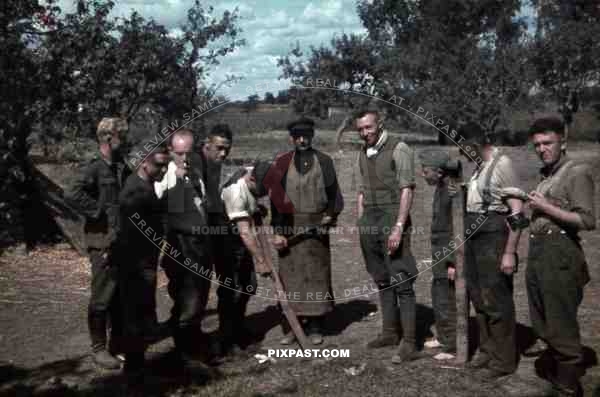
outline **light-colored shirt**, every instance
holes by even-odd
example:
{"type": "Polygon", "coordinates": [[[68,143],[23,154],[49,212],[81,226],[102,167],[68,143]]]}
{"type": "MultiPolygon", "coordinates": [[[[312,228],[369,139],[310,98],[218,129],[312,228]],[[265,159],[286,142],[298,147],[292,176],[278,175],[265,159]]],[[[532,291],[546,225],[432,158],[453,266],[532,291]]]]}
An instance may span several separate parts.
{"type": "Polygon", "coordinates": [[[232,221],[242,218],[251,217],[257,209],[256,199],[249,190],[245,178],[240,178],[238,181],[226,187],[222,190],[221,197],[225,205],[225,210],[229,219],[232,221]]]}
{"type": "Polygon", "coordinates": [[[502,199],[500,193],[501,189],[509,187],[518,187],[518,179],[516,175],[512,161],[509,157],[501,153],[497,148],[493,148],[491,156],[489,160],[482,163],[480,167],[476,168],[468,184],[467,203],[467,212],[478,213],[485,213],[484,193],[486,176],[496,157],[500,156],[493,169],[491,175],[489,187],[489,196],[490,200],[488,210],[500,213],[505,213],[511,210],[502,199]]]}

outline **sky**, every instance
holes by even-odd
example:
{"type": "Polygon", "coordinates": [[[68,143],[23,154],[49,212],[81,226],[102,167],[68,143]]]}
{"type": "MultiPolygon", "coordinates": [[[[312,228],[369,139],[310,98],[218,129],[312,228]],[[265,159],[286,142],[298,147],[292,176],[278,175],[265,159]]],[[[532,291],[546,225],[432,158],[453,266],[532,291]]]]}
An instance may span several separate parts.
{"type": "MultiPolygon", "coordinates": [[[[210,70],[208,82],[218,84],[225,80],[227,75],[234,75],[243,79],[230,87],[221,86],[217,94],[225,95],[232,100],[244,100],[251,94],[257,94],[262,97],[265,92],[269,91],[274,93],[289,86],[289,81],[279,79],[282,70],[277,67],[277,59],[287,54],[297,41],[303,50],[308,50],[312,46],[327,45],[335,33],[365,33],[356,12],[355,0],[330,0],[314,1],[292,0],[250,0],[226,1],[201,1],[202,6],[212,5],[215,10],[213,15],[218,16],[225,10],[232,10],[237,7],[240,18],[238,25],[243,31],[241,35],[246,41],[246,45],[221,59],[221,63],[210,70]]],[[[115,0],[114,16],[128,15],[133,8],[145,17],[152,17],[176,34],[181,23],[185,21],[187,9],[193,4],[193,0],[115,0]]],[[[72,10],[72,0],[60,0],[59,4],[64,11],[72,10]]]]}
{"type": "MultiPolygon", "coordinates": [[[[220,16],[224,10],[234,10],[237,6],[239,17],[238,25],[243,31],[240,37],[246,39],[246,45],[221,59],[220,65],[212,68],[207,79],[207,84],[219,84],[225,81],[227,75],[234,75],[243,79],[229,87],[221,85],[217,94],[226,96],[231,100],[245,100],[250,94],[257,94],[262,97],[267,90],[274,93],[289,86],[289,81],[279,79],[282,70],[277,67],[277,59],[287,54],[298,42],[305,55],[311,46],[328,45],[335,34],[365,33],[356,11],[356,0],[256,0],[222,1],[200,1],[205,8],[211,4],[214,8],[213,16],[220,16]]],[[[168,28],[173,34],[177,34],[179,26],[185,21],[187,9],[192,5],[194,0],[114,0],[113,16],[128,16],[134,8],[144,17],[151,17],[168,28]]],[[[73,0],[59,0],[59,6],[65,11],[72,11],[73,0]]],[[[523,10],[524,15],[530,14],[532,10],[523,10]]]]}

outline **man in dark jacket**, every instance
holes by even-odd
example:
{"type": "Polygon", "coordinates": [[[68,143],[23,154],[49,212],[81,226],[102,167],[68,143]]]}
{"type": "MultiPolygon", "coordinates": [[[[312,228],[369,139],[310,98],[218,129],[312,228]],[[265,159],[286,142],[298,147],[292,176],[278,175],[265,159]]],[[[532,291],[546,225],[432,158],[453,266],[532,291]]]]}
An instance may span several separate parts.
{"type": "Polygon", "coordinates": [[[95,158],[85,166],[66,196],[85,214],[85,239],[91,264],[91,293],[88,309],[88,326],[91,339],[94,363],[106,369],[117,369],[121,364],[112,354],[119,353],[118,338],[121,331],[120,310],[118,302],[116,267],[108,261],[110,255],[109,248],[116,236],[119,227],[118,196],[126,178],[131,173],[121,157],[121,150],[128,128],[127,122],[119,118],[103,118],[97,127],[99,151],[95,158]],[[110,319],[110,348],[107,348],[107,329],[110,319]]]}
{"type": "Polygon", "coordinates": [[[202,267],[210,266],[208,251],[209,244],[207,235],[200,232],[208,223],[206,212],[206,195],[202,173],[201,164],[192,161],[193,156],[194,136],[191,130],[183,129],[175,132],[171,137],[169,149],[172,158],[166,174],[160,182],[155,183],[155,189],[158,197],[165,201],[167,228],[167,240],[172,246],[175,257],[165,252],[162,265],[169,280],[168,292],[173,302],[171,313],[171,325],[173,329],[175,345],[177,350],[184,362],[195,356],[207,360],[207,337],[202,333],[201,324],[208,298],[210,287],[210,279],[187,267],[186,264],[197,264],[202,267]]]}
{"type": "Polygon", "coordinates": [[[163,220],[164,209],[154,190],[154,182],[162,180],[168,165],[169,155],[166,147],[157,147],[150,152],[137,167],[136,172],[128,178],[119,196],[120,216],[121,227],[113,249],[113,258],[117,265],[120,297],[123,314],[123,349],[126,355],[125,372],[132,374],[139,373],[143,366],[146,341],[153,329],[156,312],[156,304],[155,299],[157,262],[161,246],[164,242],[163,220]]]}

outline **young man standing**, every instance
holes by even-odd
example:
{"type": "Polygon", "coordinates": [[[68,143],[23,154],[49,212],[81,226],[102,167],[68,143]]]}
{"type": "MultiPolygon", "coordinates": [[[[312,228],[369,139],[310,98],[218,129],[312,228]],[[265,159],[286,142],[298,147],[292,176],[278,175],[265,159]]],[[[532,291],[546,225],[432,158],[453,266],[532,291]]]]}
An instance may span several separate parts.
{"type": "MultiPolygon", "coordinates": [[[[163,218],[165,211],[154,190],[154,183],[161,180],[167,170],[169,155],[167,148],[160,146],[152,149],[139,164],[135,173],[128,178],[119,196],[121,229],[114,244],[113,255],[118,268],[120,299],[123,312],[123,344],[126,360],[124,369],[126,374],[138,377],[143,369],[146,341],[154,325],[156,313],[156,304],[155,300],[157,263],[163,234],[163,218]]],[[[144,152],[143,146],[138,152],[144,152]]]]}
{"type": "Polygon", "coordinates": [[[518,180],[511,159],[493,145],[493,135],[486,133],[477,123],[469,123],[462,128],[461,133],[463,140],[461,149],[468,159],[477,163],[468,185],[465,220],[465,280],[476,314],[479,331],[479,349],[467,366],[480,370],[478,376],[486,380],[492,380],[515,372],[517,367],[516,323],[513,293],[513,278],[517,263],[517,249],[522,228],[527,226],[521,222],[523,202],[516,198],[505,199],[501,193],[505,188],[518,188],[518,180]]]}
{"type": "Polygon", "coordinates": [[[537,374],[548,380],[565,395],[582,396],[583,392],[579,379],[585,372],[577,315],[578,307],[583,297],[583,288],[589,280],[588,268],[578,235],[580,231],[591,230],[596,227],[594,203],[594,179],[590,165],[576,162],[567,156],[563,122],[557,116],[537,119],[531,127],[529,133],[530,139],[542,163],[540,184],[529,195],[529,207],[532,211],[531,219],[528,262],[526,273],[526,281],[531,321],[537,335],[548,344],[549,348],[535,363],[537,374]]]}
{"type": "Polygon", "coordinates": [[[96,364],[105,369],[118,369],[121,363],[112,355],[120,352],[118,339],[122,330],[120,306],[118,298],[116,268],[114,263],[110,263],[110,247],[116,237],[119,227],[119,214],[118,201],[119,193],[130,171],[123,161],[122,150],[128,129],[128,123],[122,118],[103,118],[98,125],[97,134],[99,149],[98,155],[85,167],[66,195],[85,215],[85,239],[91,264],[91,293],[88,308],[88,327],[92,344],[93,359],[96,364]],[[107,346],[107,331],[110,322],[110,344],[107,346]]]}

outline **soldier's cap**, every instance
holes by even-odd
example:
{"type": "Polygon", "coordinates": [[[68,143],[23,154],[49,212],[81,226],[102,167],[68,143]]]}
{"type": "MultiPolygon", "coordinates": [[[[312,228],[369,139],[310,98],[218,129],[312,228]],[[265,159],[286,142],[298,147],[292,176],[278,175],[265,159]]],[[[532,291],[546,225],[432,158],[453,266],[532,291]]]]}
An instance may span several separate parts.
{"type": "Polygon", "coordinates": [[[303,117],[299,119],[292,122],[287,125],[287,128],[291,136],[307,136],[311,137],[314,136],[314,127],[315,123],[311,118],[303,117]]]}
{"type": "Polygon", "coordinates": [[[554,132],[560,135],[564,135],[564,123],[561,117],[556,115],[545,115],[536,119],[531,126],[528,132],[528,136],[530,137],[537,133],[541,133],[554,132]]]}
{"type": "Polygon", "coordinates": [[[419,159],[423,167],[439,168],[443,169],[448,163],[450,159],[450,157],[448,153],[442,150],[436,149],[424,149],[418,156],[419,159]]]}
{"type": "Polygon", "coordinates": [[[127,122],[124,118],[116,117],[106,117],[102,118],[97,127],[96,136],[99,141],[106,141],[109,136],[112,136],[116,132],[122,134],[127,132],[129,127],[127,122]]]}
{"type": "Polygon", "coordinates": [[[464,138],[460,142],[463,146],[476,144],[478,145],[493,144],[495,140],[495,134],[489,131],[484,130],[478,123],[472,121],[463,125],[459,130],[459,134],[461,138],[464,138]]]}

